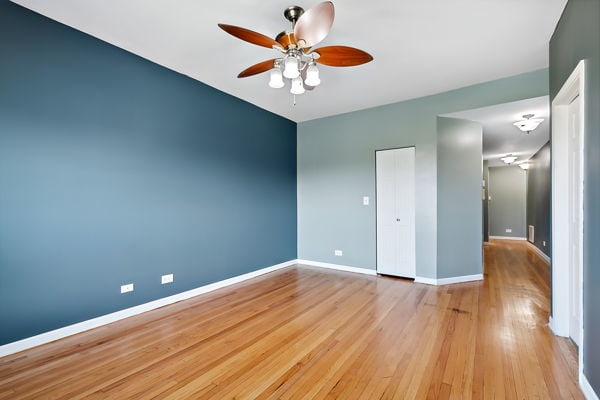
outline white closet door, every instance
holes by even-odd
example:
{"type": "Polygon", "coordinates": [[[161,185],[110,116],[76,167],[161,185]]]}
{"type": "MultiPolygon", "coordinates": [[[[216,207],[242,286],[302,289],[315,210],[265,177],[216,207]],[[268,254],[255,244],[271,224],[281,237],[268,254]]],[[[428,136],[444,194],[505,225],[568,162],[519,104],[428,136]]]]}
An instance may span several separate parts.
{"type": "Polygon", "coordinates": [[[416,276],[415,247],[415,147],[378,151],[376,153],[377,211],[377,273],[413,278],[416,276]]]}

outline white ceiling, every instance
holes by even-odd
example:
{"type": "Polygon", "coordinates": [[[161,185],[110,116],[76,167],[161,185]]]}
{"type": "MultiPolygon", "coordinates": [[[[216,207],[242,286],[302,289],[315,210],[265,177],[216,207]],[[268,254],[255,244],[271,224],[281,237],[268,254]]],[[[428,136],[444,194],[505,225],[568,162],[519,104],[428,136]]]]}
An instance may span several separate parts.
{"type": "MultiPolygon", "coordinates": [[[[290,25],[281,15],[291,0],[219,0],[215,1],[181,0],[177,1],[159,0],[12,0],[28,8],[268,110],[297,122],[343,113],[437,93],[465,86],[547,67],[548,63],[548,42],[567,0],[379,0],[370,2],[362,0],[335,0],[336,18],[330,35],[319,45],[347,45],[363,49],[374,56],[375,61],[362,66],[346,68],[321,67],[321,86],[299,97],[296,106],[292,106],[292,97],[286,89],[272,89],[267,86],[268,73],[237,80],[236,75],[248,66],[273,57],[273,50],[252,45],[230,36],[217,27],[217,22],[241,26],[273,37],[290,25]]],[[[317,4],[318,0],[298,0],[297,4],[307,9],[317,4]]]]}
{"type": "Polygon", "coordinates": [[[478,122],[483,125],[483,160],[489,160],[489,166],[505,166],[500,158],[510,154],[518,156],[516,163],[526,161],[538,151],[549,139],[550,130],[549,115],[549,96],[535,98],[444,115],[448,117],[460,118],[478,122]],[[535,118],[543,118],[544,120],[535,130],[528,134],[523,132],[514,126],[513,123],[522,119],[524,114],[535,114],[535,118]]]}

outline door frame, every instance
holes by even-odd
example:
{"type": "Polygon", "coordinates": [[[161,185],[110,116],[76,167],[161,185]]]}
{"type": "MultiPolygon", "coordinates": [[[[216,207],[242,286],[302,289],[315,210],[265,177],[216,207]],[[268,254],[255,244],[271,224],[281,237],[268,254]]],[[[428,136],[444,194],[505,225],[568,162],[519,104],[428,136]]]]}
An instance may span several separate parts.
{"type": "Polygon", "coordinates": [[[579,382],[582,383],[583,373],[584,334],[583,291],[583,249],[585,244],[583,238],[584,177],[583,173],[584,153],[586,96],[585,91],[585,78],[586,64],[585,60],[581,60],[577,65],[552,102],[552,130],[551,134],[552,158],[552,313],[549,324],[555,335],[570,337],[570,268],[569,249],[571,245],[569,238],[569,193],[563,189],[568,186],[569,180],[568,132],[569,128],[569,105],[578,95],[580,103],[579,123],[580,160],[579,167],[581,171],[579,185],[580,205],[580,218],[578,230],[579,240],[579,295],[578,304],[580,312],[579,331],[580,344],[579,349],[579,382]]]}
{"type": "MultiPolygon", "coordinates": [[[[378,239],[378,230],[377,213],[378,207],[377,184],[377,153],[384,151],[404,149],[413,148],[415,149],[415,211],[415,229],[416,227],[416,149],[416,145],[410,145],[406,146],[403,146],[387,148],[383,148],[374,150],[374,159],[373,159],[375,171],[374,179],[375,187],[375,249],[375,270],[377,274],[380,274],[378,270],[378,245],[377,247],[378,239]]],[[[415,230],[415,261],[416,259],[416,228],[415,230]]],[[[415,263],[415,280],[417,276],[416,269],[416,260],[415,263]]]]}

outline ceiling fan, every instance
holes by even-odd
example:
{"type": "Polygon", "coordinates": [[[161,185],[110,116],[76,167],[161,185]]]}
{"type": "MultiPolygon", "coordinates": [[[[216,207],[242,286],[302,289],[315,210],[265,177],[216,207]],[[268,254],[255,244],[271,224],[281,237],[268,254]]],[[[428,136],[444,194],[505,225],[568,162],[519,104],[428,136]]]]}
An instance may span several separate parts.
{"type": "Polygon", "coordinates": [[[295,95],[304,93],[306,89],[311,90],[320,84],[319,73],[316,63],[336,67],[356,66],[372,61],[373,57],[365,51],[347,46],[328,46],[312,49],[315,45],[322,41],[328,34],[333,23],[335,13],[332,1],[327,1],[319,4],[305,12],[303,8],[296,6],[291,6],[284,10],[284,16],[292,25],[292,30],[279,33],[274,39],[262,34],[240,27],[224,24],[217,24],[224,31],[244,41],[261,46],[274,49],[280,53],[277,57],[253,65],[240,72],[237,78],[244,78],[271,70],[269,86],[273,88],[280,88],[284,86],[284,77],[291,80],[291,93],[295,95]]]}

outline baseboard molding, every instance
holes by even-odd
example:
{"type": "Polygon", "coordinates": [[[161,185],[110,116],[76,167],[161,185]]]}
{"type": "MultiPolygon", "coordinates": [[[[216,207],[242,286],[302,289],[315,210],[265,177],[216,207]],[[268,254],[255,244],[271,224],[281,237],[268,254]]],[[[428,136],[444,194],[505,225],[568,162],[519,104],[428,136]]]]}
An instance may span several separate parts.
{"type": "Polygon", "coordinates": [[[343,271],[363,274],[370,275],[377,275],[377,271],[370,269],[362,268],[347,266],[336,264],[320,262],[301,259],[296,260],[298,264],[303,264],[323,268],[338,270],[343,271]]]}
{"type": "Polygon", "coordinates": [[[580,374],[580,380],[579,378],[580,387],[584,395],[587,400],[600,400],[598,396],[587,379],[587,378],[584,374],[580,374]]]}
{"type": "Polygon", "coordinates": [[[433,278],[417,277],[415,279],[415,283],[418,283],[438,286],[468,282],[477,281],[483,280],[483,274],[477,274],[473,275],[463,276],[437,279],[433,278]]]}
{"type": "Polygon", "coordinates": [[[438,285],[437,281],[438,280],[434,278],[418,277],[419,276],[415,277],[414,282],[417,283],[430,285],[434,285],[434,286],[438,285]]]}
{"type": "Polygon", "coordinates": [[[551,315],[549,318],[548,326],[554,335],[562,337],[568,337],[569,335],[568,329],[566,330],[562,329],[556,325],[551,315]]]}
{"type": "Polygon", "coordinates": [[[258,276],[284,268],[295,265],[298,260],[291,260],[289,261],[254,271],[183,292],[105,315],[53,330],[34,336],[0,346],[0,357],[2,357],[67,337],[114,322],[149,311],[184,300],[212,291],[232,285],[258,276]]]}
{"type": "Polygon", "coordinates": [[[524,237],[516,237],[498,236],[489,236],[490,240],[494,239],[499,240],[510,240],[521,241],[525,241],[528,239],[524,237]]]}
{"type": "Polygon", "coordinates": [[[550,265],[551,261],[550,257],[545,254],[545,253],[532,243],[528,241],[527,242],[528,246],[533,250],[549,265],[550,265]]]}

